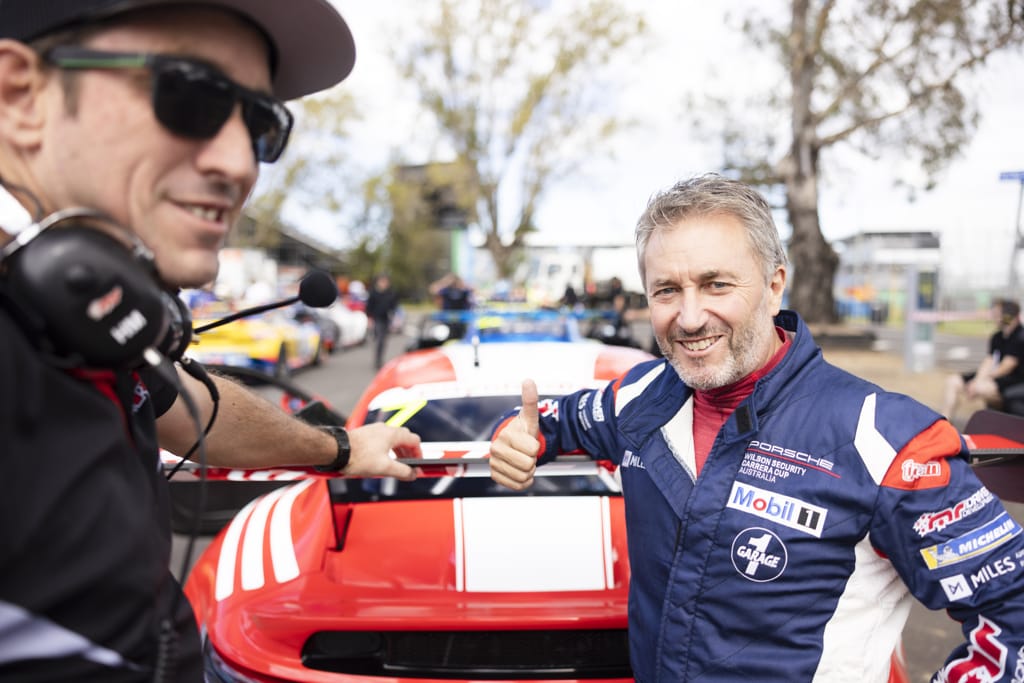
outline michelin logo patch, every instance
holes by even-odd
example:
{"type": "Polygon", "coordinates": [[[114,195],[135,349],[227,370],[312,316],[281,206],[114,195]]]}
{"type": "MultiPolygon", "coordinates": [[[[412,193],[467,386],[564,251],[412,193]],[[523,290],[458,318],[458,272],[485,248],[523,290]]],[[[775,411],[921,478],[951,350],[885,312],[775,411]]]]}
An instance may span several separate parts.
{"type": "Polygon", "coordinates": [[[928,568],[932,570],[952,565],[989,552],[999,547],[1022,532],[1022,528],[1004,512],[990,522],[968,533],[946,542],[921,549],[920,552],[928,568]]]}
{"type": "Polygon", "coordinates": [[[785,570],[788,559],[788,553],[785,545],[777,535],[765,528],[753,527],[741,531],[736,537],[732,545],[732,562],[737,572],[746,579],[756,582],[768,582],[779,578],[785,570]]]}
{"type": "Polygon", "coordinates": [[[827,509],[793,498],[745,484],[734,482],[727,506],[820,538],[827,514],[827,509]]]}

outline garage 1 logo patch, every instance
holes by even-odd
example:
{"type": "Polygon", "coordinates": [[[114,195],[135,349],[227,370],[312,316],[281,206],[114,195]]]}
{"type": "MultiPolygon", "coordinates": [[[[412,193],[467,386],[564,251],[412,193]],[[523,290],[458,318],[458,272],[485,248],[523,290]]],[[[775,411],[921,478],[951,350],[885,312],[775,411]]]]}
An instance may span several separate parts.
{"type": "Polygon", "coordinates": [[[741,531],[736,537],[732,545],[732,561],[737,572],[746,579],[756,582],[768,582],[779,578],[785,570],[788,560],[788,553],[785,545],[776,534],[766,528],[754,527],[741,531]]]}

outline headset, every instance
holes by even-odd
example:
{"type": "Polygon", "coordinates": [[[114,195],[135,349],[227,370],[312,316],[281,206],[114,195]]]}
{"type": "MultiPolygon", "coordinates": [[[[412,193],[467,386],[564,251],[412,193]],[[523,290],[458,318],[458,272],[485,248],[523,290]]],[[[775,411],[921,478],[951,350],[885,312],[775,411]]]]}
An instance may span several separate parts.
{"type": "Polygon", "coordinates": [[[183,301],[160,285],[153,253],[133,234],[104,213],[92,209],[79,207],[56,211],[26,228],[0,250],[0,298],[46,358],[57,366],[132,369],[153,363],[145,355],[154,351],[171,361],[180,361],[192,338],[191,316],[183,301]]]}

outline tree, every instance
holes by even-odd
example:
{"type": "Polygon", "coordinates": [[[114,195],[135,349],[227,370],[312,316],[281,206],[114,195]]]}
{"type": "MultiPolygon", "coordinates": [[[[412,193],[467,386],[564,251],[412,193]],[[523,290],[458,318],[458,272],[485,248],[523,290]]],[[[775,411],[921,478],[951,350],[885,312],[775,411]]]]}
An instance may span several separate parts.
{"type": "Polygon", "coordinates": [[[614,84],[600,80],[614,57],[646,33],[645,21],[622,10],[611,0],[590,0],[575,3],[566,14],[559,15],[545,3],[516,0],[439,0],[437,15],[423,22],[424,33],[405,43],[410,47],[394,55],[402,75],[416,87],[421,104],[434,118],[444,142],[450,146],[453,165],[467,169],[476,221],[501,277],[512,276],[516,254],[534,227],[535,211],[552,184],[572,173],[611,136],[627,125],[614,112],[614,84]],[[511,212],[502,203],[510,197],[511,212]]]}
{"type": "MultiPolygon", "coordinates": [[[[916,162],[932,186],[937,173],[960,152],[975,130],[979,114],[969,94],[969,75],[978,71],[994,53],[1023,44],[1024,28],[1010,16],[1015,10],[1013,0],[790,0],[789,27],[775,26],[765,17],[748,17],[743,31],[758,47],[774,49],[788,77],[787,86],[768,96],[762,103],[788,117],[788,129],[751,133],[752,123],[731,115],[723,128],[726,167],[738,173],[742,179],[759,185],[781,185],[792,234],[788,249],[792,267],[790,305],[811,322],[831,322],[836,317],[832,286],[839,261],[823,235],[818,214],[819,186],[826,152],[844,146],[878,159],[893,151],[916,162]]],[[[744,107],[747,112],[755,110],[765,119],[765,107],[744,107]]]]}
{"type": "MultiPolygon", "coordinates": [[[[261,179],[245,212],[257,224],[253,246],[268,248],[277,247],[286,202],[292,202],[308,212],[322,212],[355,230],[366,211],[363,188],[366,172],[357,168],[345,149],[349,125],[360,117],[353,96],[343,89],[332,89],[325,94],[305,98],[289,105],[295,116],[296,121],[289,144],[281,158],[274,164],[261,167],[261,179]]],[[[300,232],[308,232],[307,225],[296,227],[300,232]]]]}
{"type": "Polygon", "coordinates": [[[431,203],[436,194],[451,194],[457,172],[448,164],[427,164],[416,166],[398,166],[391,175],[388,183],[380,187],[390,208],[390,222],[388,228],[388,239],[382,247],[381,260],[391,275],[396,288],[414,297],[427,294],[429,283],[451,268],[450,259],[449,231],[440,229],[441,218],[431,203]]]}

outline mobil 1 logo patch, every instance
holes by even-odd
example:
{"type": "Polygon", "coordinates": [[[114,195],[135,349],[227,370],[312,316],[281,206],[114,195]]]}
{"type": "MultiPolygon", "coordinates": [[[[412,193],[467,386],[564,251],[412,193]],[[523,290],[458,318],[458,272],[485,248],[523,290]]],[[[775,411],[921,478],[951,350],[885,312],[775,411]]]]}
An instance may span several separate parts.
{"type": "Polygon", "coordinates": [[[820,538],[823,530],[827,513],[827,509],[804,501],[736,481],[734,483],[726,506],[788,527],[807,534],[820,538]]]}
{"type": "Polygon", "coordinates": [[[732,560],[735,570],[746,579],[756,582],[770,582],[780,577],[785,570],[788,560],[788,553],[785,545],[776,534],[766,528],[754,527],[741,531],[736,537],[732,545],[732,560]]]}

